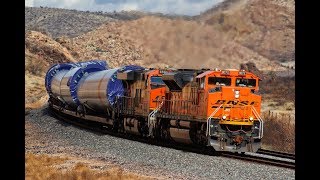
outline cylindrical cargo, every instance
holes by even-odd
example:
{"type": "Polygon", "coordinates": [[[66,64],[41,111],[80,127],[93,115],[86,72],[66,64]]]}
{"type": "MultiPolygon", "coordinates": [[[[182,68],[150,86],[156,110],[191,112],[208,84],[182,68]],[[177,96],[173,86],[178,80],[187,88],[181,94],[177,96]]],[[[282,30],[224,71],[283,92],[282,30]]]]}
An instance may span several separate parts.
{"type": "Polygon", "coordinates": [[[105,60],[92,60],[88,61],[74,63],[80,67],[85,67],[91,64],[100,65],[105,67],[105,69],[109,69],[109,67],[105,60]]]}
{"type": "Polygon", "coordinates": [[[72,99],[70,89],[69,79],[73,77],[76,72],[81,70],[81,67],[77,67],[70,70],[66,73],[65,73],[60,82],[60,92],[59,96],[68,104],[71,105],[75,104],[74,103],[72,99]]]}
{"type": "Polygon", "coordinates": [[[78,90],[79,84],[81,81],[81,79],[87,77],[91,73],[106,70],[106,66],[96,63],[91,63],[93,64],[89,64],[82,67],[77,67],[70,70],[69,71],[69,72],[65,74],[61,81],[60,88],[61,98],[69,105],[75,107],[79,105],[80,103],[77,92],[78,90]]]}
{"type": "Polygon", "coordinates": [[[132,70],[143,70],[143,67],[130,65],[131,66],[125,66],[121,68],[110,69],[93,73],[86,77],[82,78],[79,84],[78,93],[78,97],[79,101],[92,109],[96,111],[100,111],[105,112],[106,110],[114,105],[117,96],[123,96],[125,91],[123,84],[121,80],[117,79],[117,72],[121,71],[132,70]]]}
{"type": "Polygon", "coordinates": [[[72,68],[77,67],[77,65],[73,63],[65,63],[63,64],[56,64],[50,67],[46,74],[45,81],[45,86],[48,93],[53,95],[56,96],[60,94],[60,84],[61,80],[66,73],[72,68]]]}
{"type": "Polygon", "coordinates": [[[63,78],[69,71],[67,70],[64,70],[60,71],[52,78],[51,83],[51,90],[50,90],[53,96],[56,97],[60,97],[61,93],[61,82],[63,78]]]}
{"type": "Polygon", "coordinates": [[[82,78],[89,75],[89,73],[100,71],[107,69],[107,64],[105,61],[97,60],[92,61],[83,62],[75,63],[71,63],[59,64],[55,65],[48,70],[46,77],[46,87],[47,91],[53,95],[54,97],[58,98],[66,103],[71,106],[77,107],[80,103],[77,97],[77,88],[81,79],[82,78]]]}

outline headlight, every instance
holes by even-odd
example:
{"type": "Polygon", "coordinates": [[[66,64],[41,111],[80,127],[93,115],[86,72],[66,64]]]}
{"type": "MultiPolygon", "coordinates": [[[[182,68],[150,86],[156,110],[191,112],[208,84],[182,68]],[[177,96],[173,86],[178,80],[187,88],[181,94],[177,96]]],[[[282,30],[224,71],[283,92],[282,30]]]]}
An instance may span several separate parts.
{"type": "Polygon", "coordinates": [[[253,119],[253,117],[250,117],[249,120],[252,121],[253,119]]]}
{"type": "Polygon", "coordinates": [[[226,119],[226,115],[223,115],[222,118],[225,119],[226,119]]]}
{"type": "Polygon", "coordinates": [[[235,98],[239,98],[240,94],[239,90],[235,90],[235,98]]]}

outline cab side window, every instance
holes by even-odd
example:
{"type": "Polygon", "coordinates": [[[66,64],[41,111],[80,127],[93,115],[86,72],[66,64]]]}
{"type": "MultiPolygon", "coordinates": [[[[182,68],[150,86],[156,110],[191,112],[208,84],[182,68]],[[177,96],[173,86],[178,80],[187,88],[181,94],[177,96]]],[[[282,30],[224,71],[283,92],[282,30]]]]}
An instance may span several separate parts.
{"type": "Polygon", "coordinates": [[[204,89],[205,87],[205,77],[203,77],[198,80],[199,85],[199,89],[204,89]]]}

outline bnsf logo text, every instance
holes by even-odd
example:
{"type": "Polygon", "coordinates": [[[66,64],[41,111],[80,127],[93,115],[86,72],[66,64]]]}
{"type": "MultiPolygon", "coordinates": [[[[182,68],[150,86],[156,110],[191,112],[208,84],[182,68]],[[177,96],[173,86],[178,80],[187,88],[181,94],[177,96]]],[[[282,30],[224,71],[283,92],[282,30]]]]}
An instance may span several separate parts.
{"type": "Polygon", "coordinates": [[[226,104],[239,105],[245,106],[246,105],[253,105],[258,102],[252,101],[253,102],[245,101],[238,101],[228,100],[230,101],[224,100],[218,100],[213,104],[217,105],[218,103],[218,105],[222,104],[226,104]]]}

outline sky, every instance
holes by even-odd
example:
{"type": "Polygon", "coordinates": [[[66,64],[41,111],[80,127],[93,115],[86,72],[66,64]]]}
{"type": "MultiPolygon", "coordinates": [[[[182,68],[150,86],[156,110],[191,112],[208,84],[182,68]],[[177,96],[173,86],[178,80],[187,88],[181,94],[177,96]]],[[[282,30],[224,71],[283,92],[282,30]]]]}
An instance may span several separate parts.
{"type": "Polygon", "coordinates": [[[87,11],[96,11],[111,12],[116,11],[118,12],[124,10],[126,11],[133,10],[149,12],[158,12],[166,14],[189,15],[191,16],[200,14],[202,12],[223,1],[224,0],[25,0],[25,6],[32,7],[41,7],[39,6],[48,7],[52,7],[69,9],[73,9],[87,11]]]}

